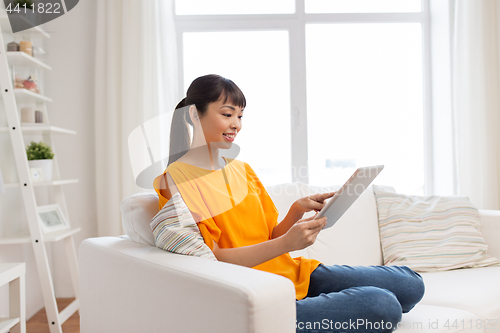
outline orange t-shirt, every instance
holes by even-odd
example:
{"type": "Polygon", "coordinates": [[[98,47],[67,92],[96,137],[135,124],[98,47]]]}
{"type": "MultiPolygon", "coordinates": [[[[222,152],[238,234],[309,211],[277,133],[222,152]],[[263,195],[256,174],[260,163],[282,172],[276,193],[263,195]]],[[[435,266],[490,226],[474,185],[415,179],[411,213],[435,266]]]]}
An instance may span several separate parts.
{"type": "MultiPolygon", "coordinates": [[[[234,159],[226,159],[226,166],[222,169],[213,171],[177,161],[169,165],[163,174],[154,179],[154,187],[159,196],[159,209],[171,198],[164,198],[160,193],[160,180],[166,172],[170,174],[187,206],[190,210],[208,247],[213,248],[213,239],[220,248],[234,248],[258,244],[271,239],[273,230],[278,223],[278,212],[272,200],[252,168],[247,163],[234,159]]],[[[321,264],[318,260],[301,257],[293,258],[287,253],[251,268],[281,275],[291,280],[295,286],[297,300],[303,299],[307,295],[311,273],[321,264]]]]}

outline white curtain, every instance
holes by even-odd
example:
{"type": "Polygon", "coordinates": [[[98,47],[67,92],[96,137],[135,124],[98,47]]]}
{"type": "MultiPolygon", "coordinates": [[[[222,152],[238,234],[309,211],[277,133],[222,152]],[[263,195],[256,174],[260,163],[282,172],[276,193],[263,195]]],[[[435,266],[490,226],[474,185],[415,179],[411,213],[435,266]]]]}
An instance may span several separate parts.
{"type": "Polygon", "coordinates": [[[453,98],[454,134],[456,165],[455,175],[458,195],[467,195],[479,209],[500,209],[500,23],[500,2],[496,0],[453,0],[454,7],[453,52],[453,98]]]}
{"type": "Polygon", "coordinates": [[[172,110],[179,99],[176,71],[177,59],[172,0],[104,0],[97,2],[97,27],[95,101],[96,181],[97,216],[98,236],[114,236],[124,234],[121,223],[120,204],[122,200],[133,193],[146,191],[136,185],[132,171],[128,148],[128,137],[132,130],[146,121],[168,110],[172,110]]]}

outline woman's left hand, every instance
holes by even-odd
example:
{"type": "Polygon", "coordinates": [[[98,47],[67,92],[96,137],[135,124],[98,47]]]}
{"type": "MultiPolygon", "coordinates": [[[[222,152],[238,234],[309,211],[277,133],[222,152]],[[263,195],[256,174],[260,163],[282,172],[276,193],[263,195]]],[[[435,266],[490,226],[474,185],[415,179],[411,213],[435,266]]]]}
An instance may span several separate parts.
{"type": "Polygon", "coordinates": [[[303,213],[308,212],[313,210],[318,212],[326,205],[325,200],[332,197],[337,192],[329,192],[327,193],[320,193],[301,198],[294,202],[295,206],[303,213]]]}

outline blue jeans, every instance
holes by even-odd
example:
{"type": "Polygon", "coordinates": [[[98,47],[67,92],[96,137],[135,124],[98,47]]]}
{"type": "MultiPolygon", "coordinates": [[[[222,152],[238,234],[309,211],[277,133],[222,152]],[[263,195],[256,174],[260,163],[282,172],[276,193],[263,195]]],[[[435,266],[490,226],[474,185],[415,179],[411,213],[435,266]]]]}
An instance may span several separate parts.
{"type": "Polygon", "coordinates": [[[328,266],[321,264],[311,273],[307,297],[296,301],[296,309],[297,315],[296,332],[391,332],[397,328],[397,324],[401,321],[402,314],[410,311],[422,298],[425,289],[422,277],[416,272],[405,266],[359,266],[337,265],[328,266]]]}

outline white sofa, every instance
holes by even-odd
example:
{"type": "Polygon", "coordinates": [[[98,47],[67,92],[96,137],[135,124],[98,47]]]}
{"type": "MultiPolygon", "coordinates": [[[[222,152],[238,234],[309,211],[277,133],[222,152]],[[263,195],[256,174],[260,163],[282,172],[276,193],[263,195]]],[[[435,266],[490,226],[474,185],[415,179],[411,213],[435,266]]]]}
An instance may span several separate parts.
{"type": "MultiPolygon", "coordinates": [[[[148,221],[158,212],[158,199],[155,193],[134,194],[122,202],[122,218],[127,235],[86,239],[79,248],[81,309],[80,308],[81,333],[138,332],[196,332],[241,333],[250,332],[295,333],[296,318],[294,285],[291,281],[281,276],[241,266],[167,252],[152,246],[153,238],[148,221]]],[[[423,299],[413,310],[403,316],[400,332],[500,332],[500,267],[488,267],[428,273],[421,273],[424,279],[426,291],[423,299]]],[[[319,260],[325,264],[370,265],[382,265],[383,261],[379,238],[375,197],[370,186],[335,226],[320,233],[315,243],[306,249],[290,253],[294,257],[301,255],[319,260]]],[[[301,182],[266,187],[280,213],[279,222],[283,219],[292,203],[299,198],[313,193],[334,191],[339,187],[307,186],[301,182]]],[[[489,247],[489,254],[500,258],[500,211],[481,210],[482,233],[489,247]]]]}

